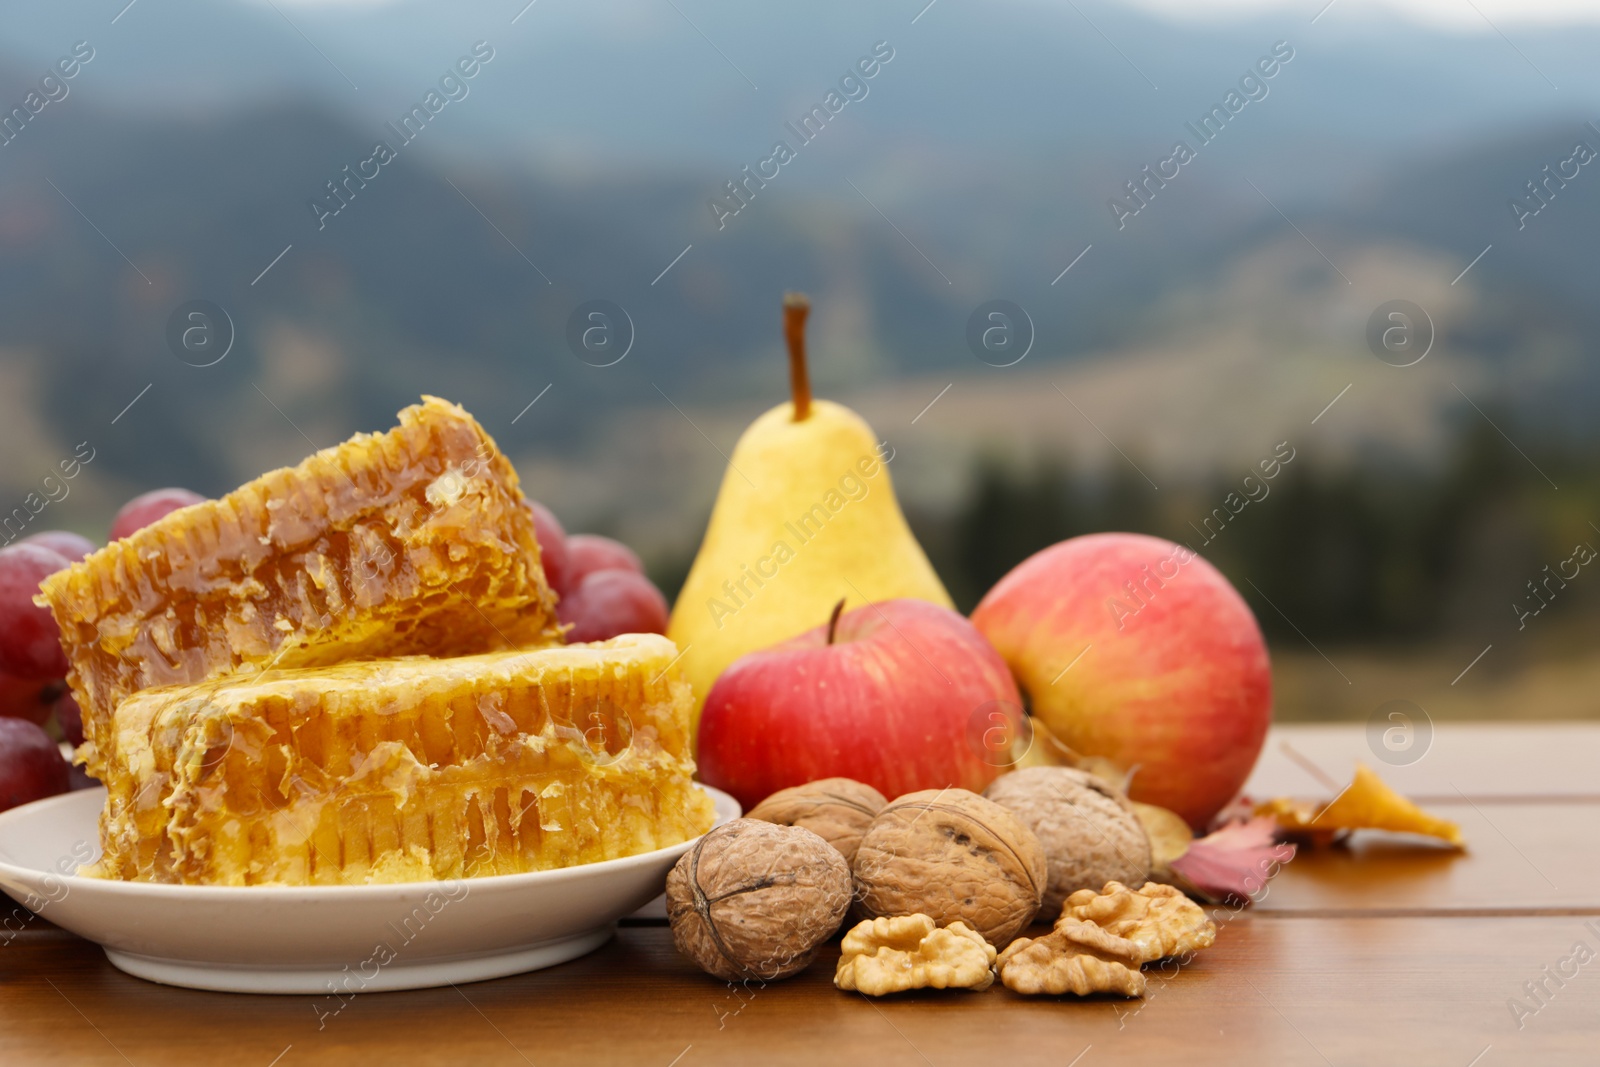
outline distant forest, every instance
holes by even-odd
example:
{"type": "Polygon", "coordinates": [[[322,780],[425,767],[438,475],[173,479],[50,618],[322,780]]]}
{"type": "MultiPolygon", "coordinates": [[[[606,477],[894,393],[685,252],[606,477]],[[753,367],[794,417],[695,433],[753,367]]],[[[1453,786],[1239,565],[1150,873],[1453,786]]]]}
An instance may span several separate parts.
{"type": "Polygon", "coordinates": [[[1142,532],[1187,543],[1211,561],[1243,592],[1270,637],[1319,641],[1418,641],[1540,626],[1543,617],[1600,601],[1600,569],[1583,565],[1600,539],[1600,462],[1591,451],[1549,442],[1496,416],[1496,422],[1529,452],[1526,458],[1484,420],[1463,423],[1442,466],[1431,472],[1397,469],[1376,456],[1337,470],[1301,455],[1272,481],[1270,494],[1249,503],[1222,528],[1204,522],[1240,484],[1220,477],[1201,487],[1154,490],[1126,463],[1112,468],[1098,482],[1072,475],[1065,457],[1022,467],[993,454],[977,459],[969,496],[952,516],[913,515],[909,518],[960,608],[968,612],[994,582],[1029,554],[1065,538],[1107,529],[1142,532]]]}

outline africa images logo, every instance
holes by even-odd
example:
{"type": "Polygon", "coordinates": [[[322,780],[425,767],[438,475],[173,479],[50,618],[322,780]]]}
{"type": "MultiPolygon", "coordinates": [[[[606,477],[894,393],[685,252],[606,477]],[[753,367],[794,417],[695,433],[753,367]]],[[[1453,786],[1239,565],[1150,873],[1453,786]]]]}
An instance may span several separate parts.
{"type": "Polygon", "coordinates": [[[1267,82],[1295,57],[1295,50],[1287,41],[1281,40],[1274,43],[1268,55],[1261,56],[1238,80],[1238,89],[1228,89],[1220,104],[1215,104],[1195,122],[1186,122],[1185,127],[1197,139],[1194,147],[1182,139],[1174,142],[1170,155],[1156,162],[1154,170],[1148,164],[1142,167],[1140,176],[1125,183],[1125,198],[1116,195],[1107,199],[1107,206],[1118,230],[1125,229],[1127,219],[1140,213],[1167,183],[1178,178],[1184,166],[1197,158],[1199,150],[1219,136],[1233,117],[1239,115],[1249,103],[1263,101],[1271,91],[1267,82]]]}
{"type": "Polygon", "coordinates": [[[79,74],[83,66],[93,60],[96,54],[95,49],[86,41],[78,41],[72,47],[69,55],[63,56],[39,78],[35,87],[26,93],[20,106],[14,106],[8,111],[0,110],[0,147],[9,145],[49,104],[64,101],[71,91],[67,82],[79,74]]]}
{"type": "Polygon", "coordinates": [[[418,103],[401,116],[399,123],[390,122],[385,125],[392,134],[395,144],[383,139],[375,142],[369,157],[356,163],[354,171],[348,163],[341,170],[342,178],[325,182],[327,196],[317,195],[306,202],[320,230],[324,229],[328,218],[340,214],[354,199],[358,192],[382,173],[381,168],[398,158],[399,150],[420,135],[434,116],[440,114],[449,103],[466,99],[470,92],[469,83],[495,55],[495,49],[484,40],[473,44],[470,56],[463,56],[438,79],[438,89],[429,88],[418,103]]]}
{"type": "Polygon", "coordinates": [[[754,172],[748,164],[742,168],[740,178],[725,181],[726,197],[709,197],[708,204],[719,230],[725,228],[727,219],[740,213],[754,198],[757,191],[779,176],[783,167],[797,158],[798,150],[819,136],[833,118],[840,114],[850,102],[864,100],[870,91],[868,81],[880,74],[882,67],[894,58],[895,51],[886,40],[874,43],[870,55],[862,57],[840,77],[837,89],[829,88],[820,104],[815,105],[796,122],[784,122],[784,129],[796,139],[794,148],[785,140],[775,140],[770,155],[757,163],[754,172]]]}

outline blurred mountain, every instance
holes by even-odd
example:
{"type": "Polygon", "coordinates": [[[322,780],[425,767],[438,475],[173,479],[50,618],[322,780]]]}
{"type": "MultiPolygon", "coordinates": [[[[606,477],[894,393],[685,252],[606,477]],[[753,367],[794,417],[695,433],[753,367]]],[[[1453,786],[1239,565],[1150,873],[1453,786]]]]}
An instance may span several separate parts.
{"type": "Polygon", "coordinates": [[[96,58],[0,152],[0,490],[19,498],[55,458],[87,438],[101,450],[63,516],[88,525],[129,491],[175,482],[213,493],[360,430],[380,428],[422,391],[461,400],[519,458],[530,485],[582,520],[671,545],[694,535],[737,429],[782,395],[776,298],[787,287],[812,292],[817,385],[915,442],[900,474],[914,505],[945,506],[961,492],[963,458],[976,448],[1060,446],[1085,463],[1115,464],[1107,436],[1144,457],[1157,479],[1191,479],[1254,454],[1308,421],[1346,383],[1346,410],[1317,426],[1345,455],[1379,447],[1427,464],[1464,392],[1551,429],[1583,434],[1600,385],[1593,349],[1600,177],[1589,165],[1520,231],[1505,202],[1570,152],[1600,108],[1599,29],[1516,29],[1517,44],[1335,9],[1316,24],[1280,15],[1177,24],[1118,7],[1023,0],[977,7],[904,5],[683,3],[383,5],[328,8],[177,0],[108,13],[101,4],[8,5],[0,35],[0,102],[9,109],[77,39],[93,43],[96,58]],[[1105,202],[1156,161],[1279,40],[1295,55],[1213,142],[1119,231],[1105,202]],[[1363,341],[1367,315],[1391,298],[1414,299],[1437,317],[1439,348],[1408,376],[1373,359],[1363,341]],[[963,339],[969,314],[995,296],[1026,306],[1038,336],[1026,363],[1005,370],[978,363],[963,339]],[[167,350],[168,317],[194,297],[227,308],[238,338],[221,364],[191,368],[167,350]],[[623,305],[638,335],[626,360],[589,367],[567,348],[568,316],[595,297],[623,305]],[[495,56],[409,145],[388,129],[481,39],[495,56]],[[895,55],[811,144],[786,131],[881,40],[895,55]],[[798,156],[720,230],[707,202],[784,137],[798,156]],[[398,154],[320,226],[309,204],[384,139],[398,154]]]}
{"type": "Polygon", "coordinates": [[[1202,14],[1177,22],[1104,1],[1007,0],[981,5],[941,4],[923,13],[925,0],[868,5],[839,0],[751,5],[732,0],[619,0],[601,7],[520,0],[307,5],[259,0],[170,0],[136,5],[113,23],[100,0],[64,0],[48,5],[6,4],[0,52],[27,72],[53,60],[73,39],[88,38],[101,52],[96,77],[115,80],[118,108],[219,114],[288,95],[321,97],[350,117],[381,123],[408,105],[475,40],[486,40],[498,53],[447,137],[474,153],[511,155],[546,165],[737,167],[808,107],[877,40],[888,40],[897,56],[851,123],[861,145],[916,138],[975,154],[1057,145],[1065,155],[1084,145],[1115,143],[1161,150],[1183,120],[1195,118],[1277,40],[1287,40],[1300,58],[1273,87],[1282,99],[1251,118],[1274,143],[1289,135],[1338,159],[1352,146],[1369,162],[1393,149],[1445,144],[1561,106],[1581,116],[1600,99],[1600,72],[1590,63],[1600,26],[1515,26],[1515,48],[1493,32],[1462,33],[1424,25],[1348,0],[1312,25],[1310,13],[1202,14]]]}

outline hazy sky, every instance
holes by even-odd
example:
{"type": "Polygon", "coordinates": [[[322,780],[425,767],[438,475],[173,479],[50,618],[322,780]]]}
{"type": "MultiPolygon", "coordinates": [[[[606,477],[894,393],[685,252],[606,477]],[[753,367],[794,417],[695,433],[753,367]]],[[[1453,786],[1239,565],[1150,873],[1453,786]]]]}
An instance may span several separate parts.
{"type": "MultiPolygon", "coordinates": [[[[1243,14],[1273,11],[1303,11],[1308,18],[1335,19],[1343,8],[1346,14],[1365,7],[1385,8],[1431,24],[1492,33],[1499,26],[1521,23],[1556,24],[1578,22],[1600,22],[1600,0],[1332,0],[1331,4],[1326,0],[1113,0],[1170,17],[1193,20],[1219,14],[1243,14]]],[[[397,0],[279,0],[285,4],[301,7],[385,7],[397,0]]],[[[935,3],[963,3],[971,0],[935,0],[935,3]]],[[[1066,3],[1070,0],[1036,0],[1043,3],[1066,3]]]]}
{"type": "Polygon", "coordinates": [[[1343,8],[1348,13],[1364,7],[1380,7],[1401,12],[1421,22],[1494,33],[1494,27],[1517,23],[1535,22],[1544,24],[1600,21],[1600,0],[1336,0],[1329,6],[1326,0],[1131,0],[1130,5],[1170,16],[1193,19],[1216,13],[1242,13],[1289,9],[1305,11],[1309,17],[1337,20],[1343,8]]]}

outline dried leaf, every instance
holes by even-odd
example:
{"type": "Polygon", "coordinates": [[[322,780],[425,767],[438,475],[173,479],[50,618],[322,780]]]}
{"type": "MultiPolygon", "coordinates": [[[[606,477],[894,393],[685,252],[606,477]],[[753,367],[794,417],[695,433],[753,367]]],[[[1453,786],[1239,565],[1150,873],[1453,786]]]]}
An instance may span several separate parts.
{"type": "Polygon", "coordinates": [[[1076,766],[1076,754],[1057,739],[1041,720],[1030,715],[1027,720],[1031,732],[1019,734],[1014,740],[1012,754],[1014,761],[1011,769],[1016,770],[1040,766],[1076,766]]]}
{"type": "Polygon", "coordinates": [[[1256,805],[1253,812],[1257,816],[1273,819],[1279,831],[1313,847],[1321,848],[1330,844],[1343,831],[1331,830],[1312,830],[1311,824],[1320,808],[1320,804],[1288,797],[1278,797],[1256,805]]]}
{"type": "Polygon", "coordinates": [[[1353,782],[1344,792],[1313,818],[1312,829],[1357,829],[1366,828],[1420,834],[1439,838],[1457,846],[1465,844],[1458,825],[1431,815],[1391,788],[1375,773],[1364,765],[1358,764],[1353,782]]]}
{"type": "Polygon", "coordinates": [[[1244,794],[1240,794],[1223,807],[1213,818],[1207,829],[1212,830],[1219,829],[1231,823],[1252,818],[1257,814],[1257,804],[1244,794]]]}
{"type": "Polygon", "coordinates": [[[1458,824],[1432,816],[1390,787],[1375,773],[1363,764],[1358,764],[1352,783],[1330,803],[1318,809],[1309,803],[1279,797],[1258,807],[1258,814],[1272,817],[1280,828],[1296,834],[1308,834],[1314,842],[1321,843],[1340,833],[1364,828],[1436,837],[1458,847],[1465,847],[1458,824]]]}
{"type": "Polygon", "coordinates": [[[1294,858],[1295,845],[1275,842],[1277,822],[1265,816],[1231,823],[1191,844],[1184,854],[1169,864],[1179,887],[1210,902],[1243,905],[1254,899],[1280,867],[1294,858]]]}
{"type": "Polygon", "coordinates": [[[1170,882],[1170,863],[1185,853],[1194,839],[1192,830],[1183,818],[1170,810],[1154,805],[1133,801],[1133,808],[1150,842],[1152,857],[1152,876],[1163,882],[1170,882]]]}
{"type": "Polygon", "coordinates": [[[1126,795],[1134,773],[1105,758],[1080,754],[1057,738],[1039,718],[1030,716],[1028,720],[1032,734],[1021,734],[1016,741],[1016,761],[1012,769],[1021,769],[1038,766],[1063,766],[1075,768],[1094,775],[1126,795]]]}

